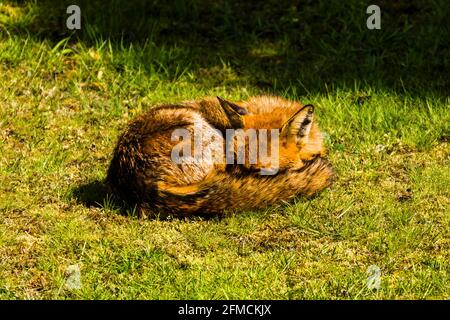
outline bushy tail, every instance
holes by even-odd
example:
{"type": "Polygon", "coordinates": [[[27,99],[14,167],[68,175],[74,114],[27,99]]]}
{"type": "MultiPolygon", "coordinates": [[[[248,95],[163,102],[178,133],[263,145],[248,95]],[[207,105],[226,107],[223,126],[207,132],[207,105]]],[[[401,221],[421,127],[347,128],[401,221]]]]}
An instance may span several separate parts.
{"type": "Polygon", "coordinates": [[[221,213],[226,210],[242,210],[259,208],[283,201],[287,201],[300,194],[309,196],[321,190],[330,185],[334,174],[326,159],[318,159],[300,170],[280,172],[272,176],[263,176],[258,174],[236,175],[224,172],[212,174],[199,183],[183,186],[176,186],[158,183],[158,195],[155,203],[159,210],[168,211],[174,214],[185,216],[194,215],[205,215],[221,213]]]}

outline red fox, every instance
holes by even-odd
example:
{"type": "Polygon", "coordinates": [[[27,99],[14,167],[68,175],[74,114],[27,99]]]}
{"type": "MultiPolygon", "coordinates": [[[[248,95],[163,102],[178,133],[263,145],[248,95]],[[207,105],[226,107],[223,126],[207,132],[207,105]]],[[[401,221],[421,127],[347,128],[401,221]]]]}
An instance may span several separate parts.
{"type": "Polygon", "coordinates": [[[258,96],[239,103],[230,102],[219,97],[185,102],[178,105],[164,105],[156,107],[132,121],[120,137],[107,173],[107,181],[112,190],[118,197],[136,208],[141,216],[168,215],[182,216],[218,214],[228,210],[246,210],[260,208],[289,200],[300,194],[310,196],[330,185],[335,173],[327,159],[322,136],[314,119],[314,107],[272,96],[258,96]],[[271,149],[270,156],[253,161],[247,156],[241,161],[236,161],[237,148],[237,139],[242,138],[244,142],[244,155],[251,153],[251,137],[246,133],[250,130],[256,130],[253,137],[257,144],[256,150],[271,149]],[[173,133],[182,130],[190,136],[182,141],[173,133]],[[198,144],[202,150],[200,157],[190,155],[198,144]],[[269,136],[268,131],[277,134],[269,136]],[[229,153],[227,147],[233,149],[229,153]],[[267,169],[269,173],[262,174],[267,169]]]}

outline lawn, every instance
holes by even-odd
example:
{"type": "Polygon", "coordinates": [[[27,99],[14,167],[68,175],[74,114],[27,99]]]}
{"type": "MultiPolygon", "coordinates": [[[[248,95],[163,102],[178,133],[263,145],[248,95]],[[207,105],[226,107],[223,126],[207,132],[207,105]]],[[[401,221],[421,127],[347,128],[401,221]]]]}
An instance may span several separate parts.
{"type": "Polygon", "coordinates": [[[450,46],[449,1],[377,1],[382,13],[381,30],[368,30],[366,25],[368,1],[245,1],[239,2],[203,0],[173,1],[170,6],[163,1],[114,0],[109,2],[81,1],[6,1],[0,2],[0,299],[450,299],[450,46]],[[156,220],[138,219],[133,212],[122,210],[105,192],[102,183],[118,136],[132,118],[157,104],[219,95],[235,101],[257,94],[273,94],[316,105],[317,119],[326,135],[329,157],[338,175],[334,186],[311,199],[303,198],[260,211],[229,214],[224,217],[156,220]],[[81,5],[82,30],[72,31],[65,28],[65,3],[81,5]],[[378,266],[382,279],[379,289],[368,287],[368,268],[378,266]],[[68,286],[70,265],[79,267],[81,286],[68,286]]]}

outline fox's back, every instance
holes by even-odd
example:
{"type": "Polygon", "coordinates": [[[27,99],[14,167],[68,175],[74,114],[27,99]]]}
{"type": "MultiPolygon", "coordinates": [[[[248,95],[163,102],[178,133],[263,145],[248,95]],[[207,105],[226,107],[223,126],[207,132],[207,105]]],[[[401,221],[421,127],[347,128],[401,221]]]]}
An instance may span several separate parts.
{"type": "MultiPolygon", "coordinates": [[[[222,145],[221,136],[217,136],[217,132],[202,116],[195,108],[183,105],[165,105],[167,106],[156,107],[132,121],[119,139],[108,172],[107,180],[117,194],[129,202],[138,202],[149,195],[157,195],[157,184],[161,182],[177,185],[186,185],[199,182],[215,168],[211,161],[194,157],[179,157],[180,161],[174,161],[173,148],[181,143],[174,133],[178,130],[184,130],[193,140],[196,130],[216,137],[207,141],[202,141],[203,147],[215,149],[222,145]]],[[[192,140],[186,140],[182,143],[190,144],[192,140]]]]}

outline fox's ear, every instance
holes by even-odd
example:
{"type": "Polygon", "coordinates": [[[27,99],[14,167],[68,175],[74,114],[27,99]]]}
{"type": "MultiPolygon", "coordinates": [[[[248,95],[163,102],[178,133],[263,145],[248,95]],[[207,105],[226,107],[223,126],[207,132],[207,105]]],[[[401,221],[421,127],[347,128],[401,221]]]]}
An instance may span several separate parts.
{"type": "Polygon", "coordinates": [[[217,98],[222,108],[230,121],[231,124],[233,128],[243,128],[244,126],[242,116],[248,114],[248,111],[246,109],[226,100],[218,96],[217,97],[217,98]]]}
{"type": "Polygon", "coordinates": [[[282,126],[281,133],[281,137],[290,138],[294,138],[297,143],[298,143],[308,137],[310,132],[313,120],[314,109],[314,105],[306,105],[298,111],[282,126]]]}

